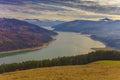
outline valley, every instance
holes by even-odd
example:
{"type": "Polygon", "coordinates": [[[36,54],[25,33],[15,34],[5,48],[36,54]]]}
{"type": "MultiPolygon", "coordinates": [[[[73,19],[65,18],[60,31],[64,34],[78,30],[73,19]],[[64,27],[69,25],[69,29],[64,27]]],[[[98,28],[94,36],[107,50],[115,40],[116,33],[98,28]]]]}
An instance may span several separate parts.
{"type": "MultiPolygon", "coordinates": [[[[87,54],[89,52],[94,51],[96,51],[90,48],[105,48],[105,45],[102,43],[98,41],[93,40],[86,35],[82,35],[77,33],[65,32],[56,32],[59,34],[55,37],[53,37],[57,40],[55,40],[50,43],[49,44],[49,45],[44,48],[36,50],[28,51],[19,52],[4,54],[0,54],[0,64],[7,63],[21,62],[25,61],[34,60],[38,60],[47,59],[50,58],[48,59],[54,58],[59,56],[60,57],[65,56],[69,56],[83,54],[87,54]]],[[[51,29],[50,27],[46,27],[48,30],[48,28],[51,29]]]]}
{"type": "Polygon", "coordinates": [[[0,80],[120,80],[120,23],[120,0],[62,0],[0,0],[0,80]]]}
{"type": "Polygon", "coordinates": [[[112,20],[108,18],[104,18],[97,21],[87,20],[76,20],[68,22],[54,26],[52,27],[56,28],[53,30],[57,31],[72,32],[80,33],[85,34],[87,34],[92,35],[90,37],[95,40],[101,41],[103,43],[107,46],[111,48],[120,49],[120,43],[119,45],[120,41],[120,34],[119,36],[120,30],[120,21],[118,20],[112,20]]]}

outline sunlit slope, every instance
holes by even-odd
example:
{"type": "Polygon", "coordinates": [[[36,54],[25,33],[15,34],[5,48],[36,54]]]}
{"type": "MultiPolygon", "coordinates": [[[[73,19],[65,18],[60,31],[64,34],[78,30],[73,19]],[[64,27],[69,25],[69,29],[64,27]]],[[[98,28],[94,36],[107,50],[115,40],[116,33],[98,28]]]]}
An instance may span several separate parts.
{"type": "Polygon", "coordinates": [[[53,32],[42,28],[36,25],[31,24],[27,22],[15,19],[1,18],[0,19],[0,52],[3,52],[16,50],[25,49],[32,48],[41,47],[45,44],[53,40],[52,37],[54,35],[55,35],[57,34],[53,32]]]}
{"type": "Polygon", "coordinates": [[[97,61],[99,62],[95,62],[90,64],[85,65],[69,66],[63,66],[43,68],[33,69],[29,70],[19,71],[14,72],[6,73],[0,75],[0,80],[120,80],[120,61],[97,61]]]}

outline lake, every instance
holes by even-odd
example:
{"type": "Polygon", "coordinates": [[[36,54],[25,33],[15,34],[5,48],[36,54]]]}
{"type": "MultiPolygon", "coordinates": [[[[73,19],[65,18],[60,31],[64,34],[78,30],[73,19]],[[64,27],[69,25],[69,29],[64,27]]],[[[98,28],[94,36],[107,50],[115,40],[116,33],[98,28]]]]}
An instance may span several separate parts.
{"type": "Polygon", "coordinates": [[[83,35],[79,33],[65,32],[57,32],[60,34],[55,37],[56,39],[56,40],[52,42],[45,48],[38,50],[27,52],[25,52],[17,54],[14,55],[14,54],[8,56],[2,57],[0,59],[0,64],[7,63],[12,63],[25,61],[32,60],[39,60],[58,57],[65,56],[70,56],[74,55],[85,54],[92,51],[95,51],[90,48],[104,48],[105,46],[104,44],[98,41],[93,40],[88,36],[90,35],[83,35]]]}

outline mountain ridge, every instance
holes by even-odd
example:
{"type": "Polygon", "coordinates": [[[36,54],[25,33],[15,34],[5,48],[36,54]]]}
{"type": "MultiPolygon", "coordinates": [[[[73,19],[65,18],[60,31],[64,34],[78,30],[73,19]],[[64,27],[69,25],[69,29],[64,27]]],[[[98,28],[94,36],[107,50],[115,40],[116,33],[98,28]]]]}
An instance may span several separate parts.
{"type": "Polygon", "coordinates": [[[119,35],[120,31],[120,20],[112,20],[108,18],[104,18],[102,19],[97,21],[87,20],[76,20],[68,22],[54,26],[52,27],[56,29],[53,29],[57,31],[74,32],[86,34],[90,34],[92,39],[94,39],[102,42],[108,46],[112,48],[120,49],[120,33],[119,35]]]}
{"type": "Polygon", "coordinates": [[[24,19],[24,21],[34,24],[40,26],[54,26],[59,24],[64,23],[64,21],[54,20],[56,21],[50,20],[46,20],[34,19],[24,19]]]}
{"type": "Polygon", "coordinates": [[[46,43],[47,43],[52,40],[53,40],[52,36],[57,35],[57,33],[44,29],[36,25],[32,24],[29,23],[24,21],[15,19],[1,18],[0,21],[0,36],[1,34],[0,39],[0,52],[7,51],[22,49],[29,48],[39,47],[46,43]]]}

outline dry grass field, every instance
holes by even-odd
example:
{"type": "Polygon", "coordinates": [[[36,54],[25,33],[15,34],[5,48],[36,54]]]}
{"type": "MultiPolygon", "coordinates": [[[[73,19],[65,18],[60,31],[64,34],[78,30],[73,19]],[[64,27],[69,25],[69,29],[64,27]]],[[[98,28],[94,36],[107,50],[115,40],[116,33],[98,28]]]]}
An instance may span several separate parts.
{"type": "Polygon", "coordinates": [[[99,61],[85,65],[68,66],[55,67],[51,67],[43,68],[33,69],[21,71],[12,72],[1,74],[0,75],[0,80],[120,80],[120,61],[99,61]]]}

